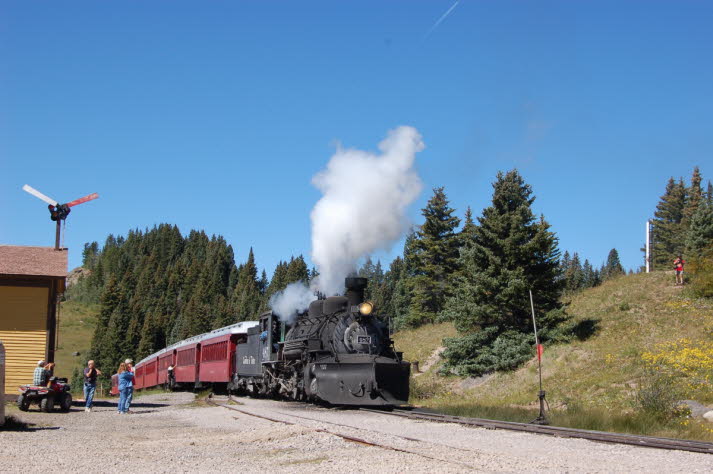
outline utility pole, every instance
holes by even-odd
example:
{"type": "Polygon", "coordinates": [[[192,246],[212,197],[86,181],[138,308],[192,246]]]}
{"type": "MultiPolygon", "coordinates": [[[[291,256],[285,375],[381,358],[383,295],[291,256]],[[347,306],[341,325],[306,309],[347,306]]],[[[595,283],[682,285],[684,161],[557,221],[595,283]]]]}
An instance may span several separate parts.
{"type": "Polygon", "coordinates": [[[646,234],[645,255],[645,263],[646,273],[650,273],[650,245],[651,241],[650,237],[651,225],[650,220],[646,220],[646,229],[645,236],[646,234]]]}

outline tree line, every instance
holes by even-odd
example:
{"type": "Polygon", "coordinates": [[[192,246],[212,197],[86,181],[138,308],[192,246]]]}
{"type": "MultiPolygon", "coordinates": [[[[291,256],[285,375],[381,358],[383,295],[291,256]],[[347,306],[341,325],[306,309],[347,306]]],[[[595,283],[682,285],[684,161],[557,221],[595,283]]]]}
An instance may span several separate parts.
{"type": "Polygon", "coordinates": [[[126,237],[109,235],[101,248],[97,242],[84,244],[83,265],[88,273],[67,291],[66,298],[99,305],[99,312],[89,356],[104,367],[115,367],[127,357],[138,360],[176,341],[242,320],[254,320],[259,313],[267,309],[269,297],[294,281],[309,281],[310,273],[303,257],[299,256],[279,262],[270,281],[265,271],[258,272],[252,247],[246,261],[236,265],[233,249],[221,236],[208,236],[204,231],[191,230],[185,238],[176,225],[162,224],[148,230],[131,230],[126,237]]]}
{"type": "Polygon", "coordinates": [[[433,195],[422,210],[423,220],[406,238],[402,256],[396,257],[385,272],[380,263],[367,259],[359,274],[371,279],[366,293],[382,312],[391,316],[396,329],[441,321],[453,321],[460,335],[447,341],[444,355],[447,361],[444,370],[464,374],[477,375],[488,371],[515,367],[531,357],[534,343],[528,290],[532,290],[543,340],[563,340],[582,333],[565,312],[561,297],[567,292],[574,293],[625,273],[616,250],[612,249],[605,264],[596,270],[587,259],[582,264],[577,253],[560,255],[557,238],[543,215],[536,216],[531,209],[535,198],[531,188],[517,170],[498,173],[493,186],[492,203],[475,219],[470,208],[466,209],[462,226],[442,187],[434,188],[433,195]]]}
{"type": "Polygon", "coordinates": [[[688,264],[685,270],[692,270],[693,278],[693,289],[698,296],[713,297],[713,186],[709,179],[705,192],[702,185],[703,179],[698,167],[694,167],[689,186],[682,177],[677,180],[669,178],[655,211],[652,229],[652,254],[649,261],[654,270],[672,270],[675,257],[683,256],[688,264]]]}
{"type": "Polygon", "coordinates": [[[689,186],[682,177],[676,180],[672,177],[667,182],[664,192],[656,206],[651,237],[652,245],[651,266],[656,270],[669,270],[673,268],[672,262],[678,256],[688,255],[694,258],[703,254],[711,245],[713,241],[713,185],[709,180],[705,192],[702,185],[703,180],[699,168],[694,167],[689,186]]]}
{"type": "MultiPolygon", "coordinates": [[[[407,235],[402,255],[395,258],[386,269],[368,257],[357,273],[370,279],[366,294],[382,316],[389,317],[395,330],[441,321],[452,321],[460,335],[446,342],[446,370],[464,374],[478,374],[492,370],[514,367],[531,357],[533,341],[528,291],[532,289],[543,340],[565,340],[577,332],[562,304],[561,295],[588,288],[624,273],[616,249],[612,249],[604,266],[595,269],[586,258],[582,264],[578,252],[560,254],[557,237],[543,215],[533,214],[534,193],[516,169],[496,175],[491,204],[476,218],[468,207],[461,222],[442,187],[437,188],[422,211],[423,222],[407,235]]],[[[99,304],[98,322],[92,341],[90,356],[104,366],[115,366],[127,356],[138,360],[178,340],[235,322],[253,319],[268,306],[269,298],[292,282],[308,282],[318,275],[300,255],[278,264],[270,280],[264,270],[259,273],[252,248],[245,263],[236,264],[232,247],[220,236],[209,237],[202,231],[191,231],[185,238],[174,225],[162,224],[147,231],[131,230],[126,237],[109,236],[101,248],[96,241],[85,245],[82,262],[89,274],[68,290],[67,298],[99,304]]]]}

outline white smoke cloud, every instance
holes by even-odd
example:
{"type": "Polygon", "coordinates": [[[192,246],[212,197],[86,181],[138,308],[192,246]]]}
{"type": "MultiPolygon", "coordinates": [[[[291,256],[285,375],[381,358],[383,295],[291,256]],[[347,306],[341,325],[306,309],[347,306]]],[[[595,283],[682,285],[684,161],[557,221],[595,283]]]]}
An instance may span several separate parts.
{"type": "Polygon", "coordinates": [[[270,299],[269,303],[272,310],[281,320],[287,324],[292,324],[298,312],[304,312],[309,306],[310,302],[315,299],[314,292],[307,287],[303,282],[296,282],[290,284],[283,290],[273,295],[270,299]]]}
{"type": "Polygon", "coordinates": [[[379,144],[380,155],[360,150],[338,148],[325,169],[314,176],[312,182],[323,194],[311,213],[312,227],[312,258],[320,274],[317,284],[318,289],[328,296],[343,292],[344,278],[354,271],[359,259],[378,250],[387,249],[400,238],[408,227],[407,208],[418,196],[422,188],[422,183],[414,167],[415,154],[424,148],[421,136],[414,127],[402,126],[389,132],[387,137],[379,144]]]}
{"type": "Polygon", "coordinates": [[[409,225],[406,213],[408,206],[416,199],[422,188],[422,183],[414,167],[416,153],[424,149],[421,136],[414,127],[402,126],[388,132],[387,136],[379,145],[380,154],[376,154],[360,150],[338,148],[328,163],[326,169],[314,176],[312,183],[324,194],[312,210],[312,258],[320,275],[310,288],[300,282],[291,284],[271,297],[270,305],[274,313],[290,325],[298,312],[304,312],[315,298],[314,294],[317,290],[328,296],[343,293],[345,277],[356,271],[357,264],[361,258],[378,250],[387,249],[404,234],[409,225]]]}

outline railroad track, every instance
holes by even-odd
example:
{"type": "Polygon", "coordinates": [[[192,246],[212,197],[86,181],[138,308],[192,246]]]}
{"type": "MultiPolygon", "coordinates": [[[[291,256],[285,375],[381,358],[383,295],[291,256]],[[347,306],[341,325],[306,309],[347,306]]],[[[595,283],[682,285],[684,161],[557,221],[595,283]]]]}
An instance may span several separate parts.
{"type": "Polygon", "coordinates": [[[713,443],[669,438],[664,438],[616,433],[551,426],[493,420],[487,419],[462,417],[414,410],[395,409],[391,411],[365,408],[359,410],[418,420],[446,423],[452,423],[489,429],[501,429],[548,435],[563,438],[576,438],[608,443],[624,444],[635,446],[713,454],[713,443]]]}
{"type": "MultiPolygon", "coordinates": [[[[203,400],[208,404],[238,412],[242,414],[277,423],[294,426],[298,426],[309,429],[315,432],[329,434],[343,439],[347,441],[388,450],[415,455],[428,459],[457,465],[462,468],[475,469],[477,466],[451,459],[446,459],[425,454],[420,452],[393,446],[369,440],[322,428],[315,428],[286,420],[257,414],[246,410],[241,409],[235,406],[223,404],[208,396],[203,400]]],[[[295,418],[307,420],[318,423],[328,424],[350,429],[361,429],[361,428],[329,422],[321,420],[290,414],[279,413],[283,415],[295,418]]],[[[414,442],[425,442],[422,440],[401,436],[394,437],[414,442]]],[[[228,396],[228,401],[235,401],[232,396],[228,396]]],[[[379,434],[386,434],[379,432],[379,434]]]]}

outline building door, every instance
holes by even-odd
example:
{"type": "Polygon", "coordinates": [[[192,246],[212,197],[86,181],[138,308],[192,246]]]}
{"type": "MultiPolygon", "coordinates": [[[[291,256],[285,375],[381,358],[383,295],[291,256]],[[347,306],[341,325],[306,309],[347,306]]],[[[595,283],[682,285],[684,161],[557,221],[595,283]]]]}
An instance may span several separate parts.
{"type": "Polygon", "coordinates": [[[18,393],[17,387],[23,384],[32,383],[34,370],[37,366],[38,360],[43,360],[46,356],[48,331],[47,326],[49,289],[38,287],[8,286],[0,286],[0,338],[3,342],[6,352],[6,370],[5,393],[18,393]]]}

